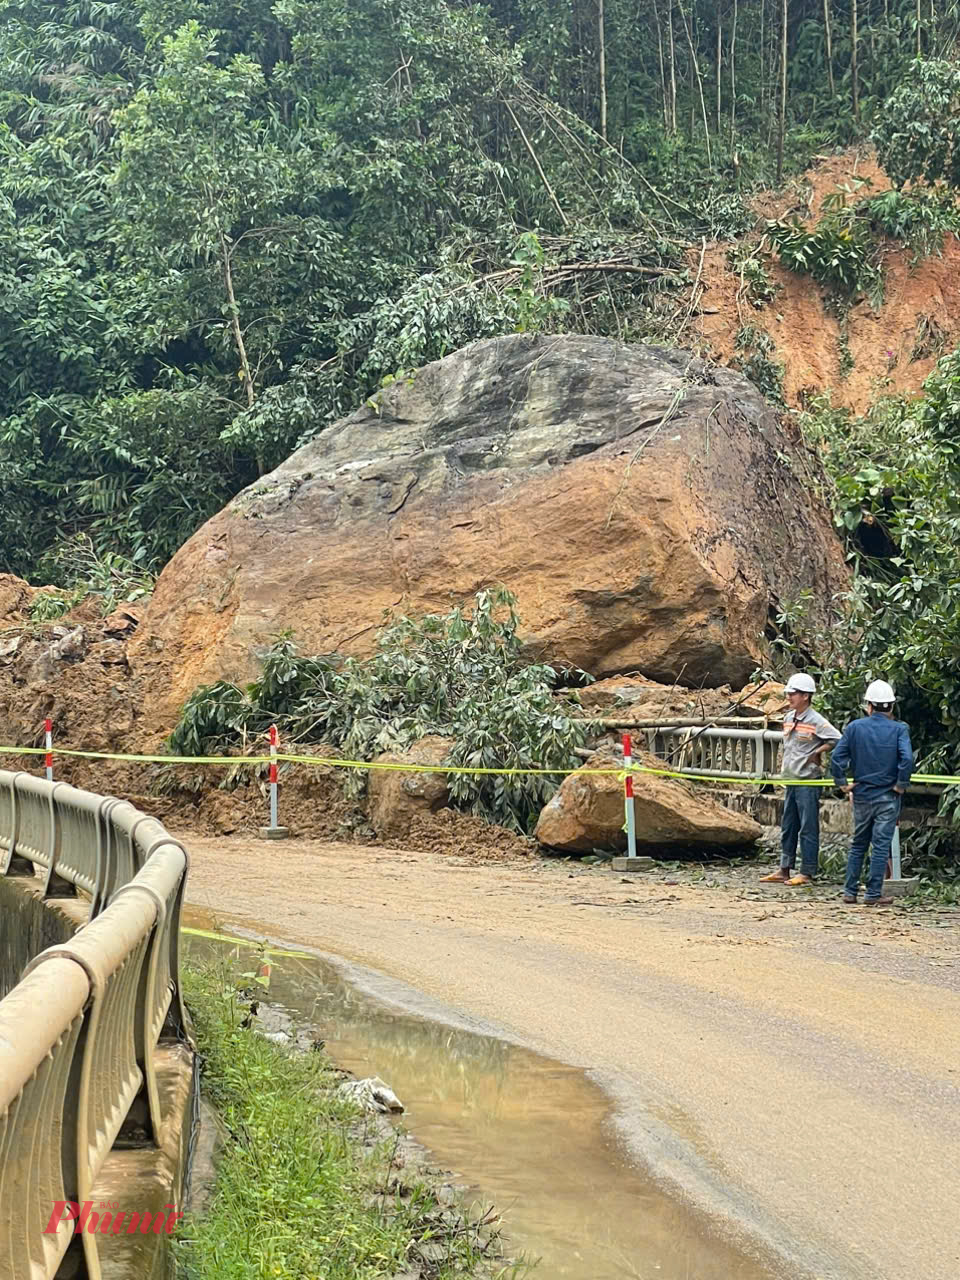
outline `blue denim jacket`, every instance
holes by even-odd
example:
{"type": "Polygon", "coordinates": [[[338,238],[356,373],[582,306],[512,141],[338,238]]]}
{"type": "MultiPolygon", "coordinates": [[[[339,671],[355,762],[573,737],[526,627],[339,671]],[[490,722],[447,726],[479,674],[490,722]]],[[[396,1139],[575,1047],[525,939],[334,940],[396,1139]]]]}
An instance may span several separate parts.
{"type": "Polygon", "coordinates": [[[831,756],[831,770],[838,785],[845,785],[848,772],[857,783],[853,796],[858,800],[872,800],[890,792],[896,786],[907,787],[914,765],[914,756],[907,726],[882,714],[875,714],[850,722],[831,756]]]}

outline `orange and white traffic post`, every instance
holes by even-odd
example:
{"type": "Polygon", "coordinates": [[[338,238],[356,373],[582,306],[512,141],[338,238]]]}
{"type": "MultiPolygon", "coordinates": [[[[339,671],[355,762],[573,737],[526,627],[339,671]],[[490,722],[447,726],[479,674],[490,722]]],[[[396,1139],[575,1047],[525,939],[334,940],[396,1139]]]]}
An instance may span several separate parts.
{"type": "Polygon", "coordinates": [[[277,759],[279,740],[277,725],[271,725],[269,731],[270,762],[269,769],[269,826],[260,828],[260,836],[269,839],[282,839],[288,835],[288,829],[279,825],[278,818],[278,772],[277,759]]]}
{"type": "Polygon", "coordinates": [[[629,733],[623,733],[623,744],[624,766],[626,771],[624,783],[627,844],[627,857],[632,858],[637,857],[636,846],[636,838],[635,815],[632,769],[633,762],[632,755],[632,741],[629,733]]]}

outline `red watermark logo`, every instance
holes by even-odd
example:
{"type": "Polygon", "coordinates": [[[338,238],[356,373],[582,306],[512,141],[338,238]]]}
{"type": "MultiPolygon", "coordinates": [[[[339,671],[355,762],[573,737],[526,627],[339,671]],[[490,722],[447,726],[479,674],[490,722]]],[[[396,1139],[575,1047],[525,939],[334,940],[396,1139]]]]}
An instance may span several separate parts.
{"type": "Polygon", "coordinates": [[[72,1201],[60,1201],[54,1203],[53,1209],[43,1234],[57,1234],[61,1226],[72,1222],[76,1224],[75,1233],[111,1235],[143,1233],[172,1234],[183,1215],[173,1204],[165,1204],[162,1211],[127,1212],[119,1209],[118,1203],[101,1201],[97,1207],[93,1201],[84,1201],[82,1205],[72,1201]]]}

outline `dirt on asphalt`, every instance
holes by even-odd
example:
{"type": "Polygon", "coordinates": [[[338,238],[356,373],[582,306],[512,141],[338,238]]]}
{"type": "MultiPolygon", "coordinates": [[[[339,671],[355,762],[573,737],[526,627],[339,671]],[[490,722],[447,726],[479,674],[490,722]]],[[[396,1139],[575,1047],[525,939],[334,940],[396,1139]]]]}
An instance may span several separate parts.
{"type": "Polygon", "coordinates": [[[960,1183],[960,912],[948,909],[871,911],[842,907],[833,888],[794,891],[757,884],[758,866],[663,868],[627,879],[600,865],[507,856],[494,863],[432,853],[303,840],[269,844],[237,836],[188,839],[193,858],[188,899],[220,922],[306,945],[379,971],[489,1029],[589,1072],[610,1092],[620,1132],[634,1154],[662,1180],[710,1211],[731,1237],[778,1253],[791,1280],[806,1276],[844,1280],[956,1280],[960,1267],[956,1190],[960,1183]]]}

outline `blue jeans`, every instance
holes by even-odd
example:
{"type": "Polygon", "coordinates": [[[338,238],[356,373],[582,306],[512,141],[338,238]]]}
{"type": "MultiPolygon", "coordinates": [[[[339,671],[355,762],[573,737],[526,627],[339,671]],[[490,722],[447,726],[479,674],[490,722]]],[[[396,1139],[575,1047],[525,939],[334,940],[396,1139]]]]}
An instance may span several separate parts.
{"type": "Polygon", "coordinates": [[[887,864],[891,851],[892,840],[900,812],[901,797],[892,791],[870,799],[858,799],[855,790],[853,806],[854,820],[854,834],[849,851],[845,889],[845,894],[856,898],[865,854],[872,842],[872,848],[866,885],[865,899],[872,900],[881,897],[887,864]]]}
{"type": "Polygon", "coordinates": [[[798,838],[801,852],[801,873],[813,877],[817,876],[819,857],[819,818],[820,788],[811,786],[794,786],[786,785],[781,830],[781,870],[792,870],[795,866],[798,838]]]}

